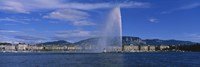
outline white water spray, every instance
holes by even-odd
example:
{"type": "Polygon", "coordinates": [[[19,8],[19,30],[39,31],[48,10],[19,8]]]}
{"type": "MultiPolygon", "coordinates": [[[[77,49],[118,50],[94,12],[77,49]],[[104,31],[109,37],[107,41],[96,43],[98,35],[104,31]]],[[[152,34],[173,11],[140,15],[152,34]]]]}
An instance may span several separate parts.
{"type": "Polygon", "coordinates": [[[117,6],[113,8],[111,12],[110,12],[107,20],[106,23],[104,30],[100,33],[102,33],[100,36],[100,40],[99,38],[98,45],[96,51],[97,52],[104,52],[102,51],[106,52],[104,51],[111,52],[116,52],[121,51],[122,45],[122,30],[121,15],[120,8],[121,7],[117,6]]]}

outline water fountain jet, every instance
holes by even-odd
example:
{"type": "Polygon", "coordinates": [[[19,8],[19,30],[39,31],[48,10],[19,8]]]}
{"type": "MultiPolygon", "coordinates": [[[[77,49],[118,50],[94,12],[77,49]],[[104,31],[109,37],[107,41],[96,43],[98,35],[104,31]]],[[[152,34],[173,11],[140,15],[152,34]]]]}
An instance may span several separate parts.
{"type": "Polygon", "coordinates": [[[100,38],[97,45],[98,45],[96,50],[94,51],[99,52],[106,52],[104,51],[109,52],[117,52],[121,51],[122,47],[122,28],[121,17],[121,13],[120,8],[121,7],[117,6],[113,8],[109,14],[107,20],[105,24],[105,28],[101,32],[100,38]]]}

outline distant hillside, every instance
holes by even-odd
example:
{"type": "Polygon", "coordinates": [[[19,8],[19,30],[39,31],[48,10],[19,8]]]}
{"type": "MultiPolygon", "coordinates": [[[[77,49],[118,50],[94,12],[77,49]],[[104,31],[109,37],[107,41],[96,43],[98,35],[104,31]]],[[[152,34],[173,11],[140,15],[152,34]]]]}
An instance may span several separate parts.
{"type": "Polygon", "coordinates": [[[1,43],[0,41],[0,45],[13,45],[10,43],[1,43]]]}
{"type": "MultiPolygon", "coordinates": [[[[131,45],[129,44],[136,45],[188,45],[195,44],[194,42],[188,41],[174,40],[167,40],[153,39],[146,39],[144,40],[138,37],[124,36],[122,38],[122,44],[125,45],[131,45]]],[[[73,43],[72,43],[62,40],[57,41],[42,43],[39,44],[42,45],[40,44],[44,45],[70,45],[72,44],[81,46],[90,45],[97,45],[99,38],[89,38],[84,40],[83,40],[73,43]]]]}
{"type": "Polygon", "coordinates": [[[60,40],[58,41],[48,42],[37,44],[40,45],[69,45],[73,44],[64,40],[60,40]]]}
{"type": "Polygon", "coordinates": [[[92,45],[97,44],[97,43],[99,39],[100,38],[91,38],[83,40],[73,43],[75,44],[78,45],[92,45]]]}
{"type": "MultiPolygon", "coordinates": [[[[138,37],[124,36],[122,38],[122,44],[125,45],[131,45],[129,44],[136,45],[188,45],[195,44],[195,42],[188,41],[174,40],[168,40],[152,39],[146,39],[144,40],[138,37]]],[[[83,40],[73,43],[68,42],[64,40],[62,40],[50,42],[40,43],[36,45],[78,45],[82,46],[89,45],[96,45],[98,42],[99,38],[90,38],[83,40]]],[[[9,43],[0,43],[0,45],[12,45],[9,43]]]]}
{"type": "MultiPolygon", "coordinates": [[[[144,40],[138,37],[124,36],[122,38],[122,44],[125,45],[131,45],[129,44],[136,45],[185,45],[196,44],[193,42],[187,41],[173,40],[167,40],[153,39],[148,39],[144,40]]],[[[98,40],[98,38],[90,38],[88,39],[82,40],[75,43],[73,44],[80,45],[93,45],[97,44],[98,40]]]]}
{"type": "Polygon", "coordinates": [[[142,40],[146,42],[146,44],[151,45],[187,45],[196,44],[194,42],[188,41],[172,40],[166,40],[152,39],[145,39],[147,40],[142,40]]]}
{"type": "Polygon", "coordinates": [[[122,44],[125,45],[131,44],[136,45],[147,45],[146,42],[141,39],[142,38],[137,37],[123,36],[122,39],[122,44]]]}
{"type": "MultiPolygon", "coordinates": [[[[122,38],[122,44],[125,45],[133,44],[136,45],[146,45],[146,42],[141,39],[138,37],[133,37],[125,36],[123,37],[122,38]]],[[[78,45],[96,45],[98,42],[99,38],[91,38],[83,40],[73,43],[75,44],[78,45]]]]}

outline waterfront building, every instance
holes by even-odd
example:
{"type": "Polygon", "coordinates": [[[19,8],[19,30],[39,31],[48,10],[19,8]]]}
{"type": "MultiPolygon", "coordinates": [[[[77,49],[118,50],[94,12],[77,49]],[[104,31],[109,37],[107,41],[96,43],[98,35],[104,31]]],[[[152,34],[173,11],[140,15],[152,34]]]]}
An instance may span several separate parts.
{"type": "Polygon", "coordinates": [[[82,47],[72,46],[68,46],[68,50],[80,50],[81,48],[82,47]]]}
{"type": "Polygon", "coordinates": [[[78,46],[69,45],[68,47],[67,45],[67,50],[70,51],[81,51],[82,49],[82,47],[78,46]]]}
{"type": "Polygon", "coordinates": [[[67,50],[74,50],[77,49],[73,46],[69,46],[68,45],[67,50]]]}
{"type": "Polygon", "coordinates": [[[36,51],[43,50],[45,48],[41,46],[31,45],[29,45],[28,48],[28,50],[32,51],[36,51]]]}
{"type": "Polygon", "coordinates": [[[116,46],[108,46],[105,48],[103,49],[107,51],[105,52],[121,52],[122,51],[122,47],[116,46]]]}
{"type": "Polygon", "coordinates": [[[156,50],[156,46],[148,46],[148,51],[150,51],[151,52],[156,50]]]}
{"type": "Polygon", "coordinates": [[[169,46],[165,45],[161,45],[160,48],[160,50],[162,50],[170,48],[169,46]]]}
{"type": "Polygon", "coordinates": [[[151,52],[156,50],[156,46],[148,45],[135,45],[129,44],[131,45],[123,45],[123,51],[126,52],[151,52]]]}
{"type": "Polygon", "coordinates": [[[24,51],[28,50],[28,45],[26,44],[17,44],[16,47],[17,51],[24,51]]]}
{"type": "Polygon", "coordinates": [[[122,48],[118,46],[113,46],[111,51],[116,52],[121,52],[122,50],[122,48]]]}
{"type": "Polygon", "coordinates": [[[67,51],[68,46],[62,46],[64,47],[64,51],[67,51]]]}
{"type": "Polygon", "coordinates": [[[14,45],[5,45],[4,47],[4,51],[15,51],[16,50],[14,45]]]}
{"type": "Polygon", "coordinates": [[[126,52],[138,52],[139,50],[139,46],[135,45],[124,45],[123,47],[123,51],[126,52]]]}
{"type": "Polygon", "coordinates": [[[148,46],[146,45],[143,45],[139,46],[140,53],[141,52],[147,52],[148,50],[148,46]]]}
{"type": "Polygon", "coordinates": [[[5,46],[4,45],[0,45],[0,51],[4,51],[5,50],[5,46]]]}
{"type": "Polygon", "coordinates": [[[60,46],[48,45],[49,46],[44,46],[44,50],[55,51],[64,51],[64,48],[66,47],[60,46]]]}

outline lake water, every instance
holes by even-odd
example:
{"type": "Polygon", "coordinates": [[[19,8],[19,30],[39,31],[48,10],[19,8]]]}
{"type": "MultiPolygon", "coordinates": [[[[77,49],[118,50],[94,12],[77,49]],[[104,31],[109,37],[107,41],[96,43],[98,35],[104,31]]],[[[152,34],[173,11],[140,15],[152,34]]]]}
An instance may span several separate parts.
{"type": "Polygon", "coordinates": [[[99,53],[0,53],[0,67],[200,67],[200,53],[198,52],[165,52],[145,53],[145,52],[143,53],[99,53]]]}

